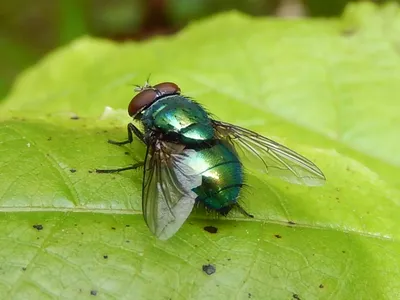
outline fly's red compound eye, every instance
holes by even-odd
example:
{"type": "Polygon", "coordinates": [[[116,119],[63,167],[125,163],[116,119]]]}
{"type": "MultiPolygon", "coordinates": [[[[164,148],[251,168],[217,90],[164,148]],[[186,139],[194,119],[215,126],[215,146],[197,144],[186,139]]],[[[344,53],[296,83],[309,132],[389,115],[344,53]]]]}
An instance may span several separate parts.
{"type": "Polygon", "coordinates": [[[154,89],[150,88],[143,90],[133,97],[128,107],[128,112],[130,116],[133,116],[143,109],[151,104],[159,97],[154,89]]]}
{"type": "Polygon", "coordinates": [[[181,90],[180,90],[179,86],[174,83],[170,82],[162,82],[164,83],[160,83],[152,87],[158,92],[158,93],[160,96],[173,94],[180,94],[181,90]]]}
{"type": "Polygon", "coordinates": [[[133,98],[129,104],[128,108],[128,112],[130,116],[134,116],[144,108],[150,105],[159,98],[165,95],[180,94],[180,89],[175,83],[169,82],[164,82],[158,84],[154,86],[151,86],[147,84],[143,87],[138,89],[141,91],[135,96],[133,98]]]}

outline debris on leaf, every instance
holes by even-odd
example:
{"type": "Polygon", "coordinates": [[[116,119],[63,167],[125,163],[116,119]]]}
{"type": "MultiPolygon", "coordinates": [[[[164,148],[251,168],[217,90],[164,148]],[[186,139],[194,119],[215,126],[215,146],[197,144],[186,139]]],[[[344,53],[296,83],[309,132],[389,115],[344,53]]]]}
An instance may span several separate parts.
{"type": "Polygon", "coordinates": [[[206,231],[212,234],[213,234],[217,233],[218,229],[217,227],[211,226],[205,226],[204,229],[206,231]]]}
{"type": "Polygon", "coordinates": [[[43,229],[43,225],[39,224],[36,224],[32,226],[34,228],[38,230],[39,231],[43,229]]]}
{"type": "Polygon", "coordinates": [[[204,265],[203,264],[202,269],[207,275],[211,275],[215,273],[216,272],[216,268],[215,266],[211,264],[206,264],[208,265],[204,265]]]}

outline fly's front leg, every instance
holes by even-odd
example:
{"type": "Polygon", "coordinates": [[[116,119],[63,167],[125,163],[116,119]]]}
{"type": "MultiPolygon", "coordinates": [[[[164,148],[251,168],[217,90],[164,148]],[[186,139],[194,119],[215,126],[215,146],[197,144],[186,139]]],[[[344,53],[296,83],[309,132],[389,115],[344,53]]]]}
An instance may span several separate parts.
{"type": "MultiPolygon", "coordinates": [[[[145,143],[144,138],[144,134],[136,127],[132,124],[130,122],[127,126],[128,135],[128,139],[125,141],[118,141],[108,140],[108,143],[118,145],[124,145],[130,143],[132,143],[133,139],[133,134],[144,143],[145,143]]],[[[116,173],[128,170],[133,170],[143,166],[145,162],[139,162],[130,166],[114,169],[96,169],[96,173],[116,173]]]]}
{"type": "Polygon", "coordinates": [[[135,126],[131,123],[128,123],[127,127],[128,135],[128,139],[124,141],[118,141],[108,140],[108,143],[116,145],[124,145],[130,143],[132,143],[133,139],[133,133],[138,138],[144,143],[145,143],[144,138],[144,134],[135,126]]]}
{"type": "Polygon", "coordinates": [[[131,166],[121,168],[113,169],[96,169],[96,173],[116,173],[128,170],[133,170],[142,167],[144,164],[144,162],[139,162],[135,164],[134,164],[131,166]]]}

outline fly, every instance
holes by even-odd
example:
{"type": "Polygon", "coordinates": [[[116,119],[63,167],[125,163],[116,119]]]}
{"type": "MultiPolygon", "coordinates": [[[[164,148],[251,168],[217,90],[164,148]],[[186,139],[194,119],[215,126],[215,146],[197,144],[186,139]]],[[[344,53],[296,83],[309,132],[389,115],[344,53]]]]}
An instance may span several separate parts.
{"type": "Polygon", "coordinates": [[[127,125],[128,139],[124,141],[107,141],[112,144],[121,145],[132,143],[134,135],[147,147],[144,161],[122,168],[105,170],[97,168],[96,173],[113,173],[143,167],[142,196],[142,206],[144,219],[151,232],[160,239],[165,240],[173,236],[180,228],[189,216],[195,204],[200,203],[222,215],[226,215],[234,208],[238,209],[244,216],[253,217],[237,203],[244,183],[243,163],[270,175],[275,176],[292,183],[313,186],[325,184],[325,176],[314,163],[286,147],[252,131],[232,124],[212,119],[202,106],[190,98],[182,95],[179,86],[171,82],[164,82],[152,86],[147,84],[134,90],[138,92],[129,103],[128,112],[133,119],[142,123],[144,130],[140,131],[132,122],[127,125]]]}

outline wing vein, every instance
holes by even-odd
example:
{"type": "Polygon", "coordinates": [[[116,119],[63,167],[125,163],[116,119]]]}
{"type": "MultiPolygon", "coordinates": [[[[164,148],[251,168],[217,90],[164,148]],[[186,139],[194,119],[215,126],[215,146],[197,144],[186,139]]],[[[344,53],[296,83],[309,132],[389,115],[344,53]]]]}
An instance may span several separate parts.
{"type": "Polygon", "coordinates": [[[274,141],[247,129],[227,123],[213,120],[213,124],[216,134],[219,139],[224,140],[231,145],[238,151],[240,148],[240,158],[249,162],[250,166],[267,173],[270,175],[279,177],[287,181],[292,183],[310,185],[310,186],[323,184],[325,181],[325,177],[320,169],[311,161],[292,150],[274,141]],[[262,163],[262,168],[260,168],[260,160],[262,163]]]}

